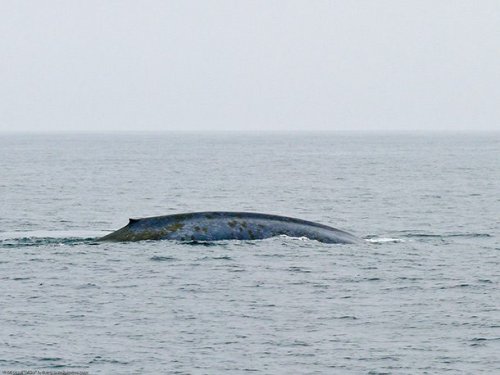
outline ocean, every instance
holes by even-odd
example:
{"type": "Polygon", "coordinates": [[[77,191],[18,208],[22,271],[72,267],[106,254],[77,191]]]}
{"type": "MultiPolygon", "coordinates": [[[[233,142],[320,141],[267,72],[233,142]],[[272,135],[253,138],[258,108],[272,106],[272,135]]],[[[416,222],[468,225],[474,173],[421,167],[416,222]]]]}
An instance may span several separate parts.
{"type": "Polygon", "coordinates": [[[312,133],[177,133],[35,134],[0,134],[0,371],[36,370],[101,374],[234,374],[251,372],[269,374],[500,374],[500,134],[312,133]],[[125,225],[128,219],[185,212],[208,211],[251,211],[290,216],[322,223],[353,233],[367,240],[362,245],[331,245],[300,238],[279,237],[265,240],[190,244],[161,241],[130,243],[98,243],[94,239],[125,225]]]}

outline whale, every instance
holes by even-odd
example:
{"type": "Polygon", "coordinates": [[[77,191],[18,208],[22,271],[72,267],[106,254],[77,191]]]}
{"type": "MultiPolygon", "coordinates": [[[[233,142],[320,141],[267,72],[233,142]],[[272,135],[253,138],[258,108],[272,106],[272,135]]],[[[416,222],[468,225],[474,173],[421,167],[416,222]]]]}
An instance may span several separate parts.
{"type": "Polygon", "coordinates": [[[131,218],[127,225],[113,232],[98,239],[98,241],[126,242],[133,241],[160,240],[171,240],[183,242],[206,242],[228,240],[260,240],[283,235],[290,237],[303,237],[324,243],[335,244],[349,244],[362,243],[361,239],[350,233],[322,224],[290,217],[250,212],[238,212],[212,211],[210,212],[194,212],[142,218],[131,218]]]}

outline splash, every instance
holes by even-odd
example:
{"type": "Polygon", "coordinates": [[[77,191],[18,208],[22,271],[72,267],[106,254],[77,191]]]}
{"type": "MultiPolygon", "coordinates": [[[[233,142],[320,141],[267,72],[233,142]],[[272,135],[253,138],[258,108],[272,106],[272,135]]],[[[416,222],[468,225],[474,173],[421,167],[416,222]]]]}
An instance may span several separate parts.
{"type": "Polygon", "coordinates": [[[380,244],[387,243],[397,243],[406,242],[405,240],[397,238],[367,238],[366,241],[370,243],[380,244]]]}

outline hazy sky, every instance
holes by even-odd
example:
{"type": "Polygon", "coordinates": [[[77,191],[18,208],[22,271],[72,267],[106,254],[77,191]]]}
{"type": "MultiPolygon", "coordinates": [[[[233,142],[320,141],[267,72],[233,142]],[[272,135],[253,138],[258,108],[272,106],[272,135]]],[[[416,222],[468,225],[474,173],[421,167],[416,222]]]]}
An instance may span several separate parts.
{"type": "Polygon", "coordinates": [[[148,1],[78,0],[44,1],[0,0],[0,131],[90,130],[300,130],[413,130],[426,129],[491,130],[500,129],[500,0],[333,1],[250,0],[148,1]]]}

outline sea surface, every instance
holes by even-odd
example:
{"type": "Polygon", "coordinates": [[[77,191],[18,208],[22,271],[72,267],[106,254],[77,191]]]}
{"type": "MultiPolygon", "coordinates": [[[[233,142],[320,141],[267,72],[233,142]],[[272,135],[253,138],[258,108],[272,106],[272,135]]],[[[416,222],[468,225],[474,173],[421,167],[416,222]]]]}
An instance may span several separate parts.
{"type": "Polygon", "coordinates": [[[111,133],[105,134],[1,134],[0,143],[0,370],[86,371],[90,374],[375,374],[500,374],[500,134],[214,133],[111,133]],[[285,215],[315,221],[351,232],[367,240],[361,245],[328,245],[301,238],[281,237],[259,241],[228,241],[210,244],[187,244],[171,242],[99,243],[94,239],[125,225],[130,218],[209,210],[248,211],[285,215]]]}

